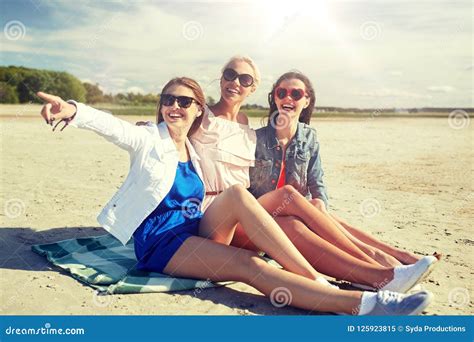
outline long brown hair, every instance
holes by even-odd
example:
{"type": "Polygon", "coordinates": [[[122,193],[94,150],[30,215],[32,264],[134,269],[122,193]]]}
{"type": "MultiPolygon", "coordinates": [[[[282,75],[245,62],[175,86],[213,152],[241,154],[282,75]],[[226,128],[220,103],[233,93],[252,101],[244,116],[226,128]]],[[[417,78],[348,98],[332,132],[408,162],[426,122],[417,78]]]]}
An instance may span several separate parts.
{"type": "Polygon", "coordinates": [[[299,121],[309,125],[316,100],[314,89],[308,77],[300,72],[296,71],[292,71],[281,75],[273,86],[271,91],[268,95],[268,101],[270,106],[269,113],[267,119],[267,125],[273,124],[269,121],[272,120],[276,121],[277,115],[273,115],[278,111],[274,98],[276,89],[280,84],[284,80],[297,79],[303,82],[305,86],[307,95],[309,96],[310,102],[308,107],[304,108],[301,113],[299,117],[299,121]]]}
{"type": "MultiPolygon", "coordinates": [[[[171,87],[175,85],[180,85],[189,88],[194,93],[194,98],[200,107],[202,111],[204,111],[205,101],[205,96],[199,84],[194,80],[190,78],[184,77],[177,77],[172,79],[164,86],[162,90],[162,94],[166,94],[166,91],[171,87]]],[[[202,114],[195,119],[187,135],[188,137],[192,135],[200,126],[204,115],[202,114]]],[[[163,117],[161,113],[162,106],[161,101],[158,103],[157,114],[157,122],[158,124],[164,121],[163,117]]]]}

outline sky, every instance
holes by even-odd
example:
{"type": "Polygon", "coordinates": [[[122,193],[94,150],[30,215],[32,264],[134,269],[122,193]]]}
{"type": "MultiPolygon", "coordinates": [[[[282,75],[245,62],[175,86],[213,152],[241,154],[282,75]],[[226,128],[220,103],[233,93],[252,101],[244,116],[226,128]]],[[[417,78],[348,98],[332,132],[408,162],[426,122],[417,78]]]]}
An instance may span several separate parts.
{"type": "Polygon", "coordinates": [[[188,76],[199,81],[206,94],[218,99],[221,68],[232,55],[250,56],[260,68],[263,81],[246,102],[267,105],[267,94],[278,77],[286,71],[299,70],[310,78],[316,90],[316,106],[375,108],[438,107],[473,107],[473,61],[472,30],[473,10],[471,0],[395,1],[263,0],[257,1],[91,1],[1,0],[0,21],[3,31],[0,37],[0,65],[13,65],[69,72],[83,81],[98,83],[105,92],[128,92],[159,93],[164,84],[174,76],[188,76]]]}

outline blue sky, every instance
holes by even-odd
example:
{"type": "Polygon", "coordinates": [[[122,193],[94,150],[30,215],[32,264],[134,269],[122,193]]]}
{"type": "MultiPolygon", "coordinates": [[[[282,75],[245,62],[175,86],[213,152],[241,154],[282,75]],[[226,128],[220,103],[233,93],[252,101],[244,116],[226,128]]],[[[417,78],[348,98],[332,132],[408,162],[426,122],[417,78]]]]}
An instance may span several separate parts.
{"type": "Polygon", "coordinates": [[[68,71],[82,80],[97,83],[107,92],[137,91],[157,93],[170,77],[187,75],[199,81],[209,96],[218,97],[218,81],[222,65],[234,54],[248,55],[256,61],[262,71],[262,84],[248,102],[266,105],[266,96],[272,84],[281,73],[294,69],[300,70],[310,77],[316,89],[317,105],[349,107],[415,107],[430,106],[473,107],[472,1],[313,1],[309,0],[243,1],[86,1],[2,0],[0,17],[3,30],[0,40],[1,52],[0,64],[68,71]]]}

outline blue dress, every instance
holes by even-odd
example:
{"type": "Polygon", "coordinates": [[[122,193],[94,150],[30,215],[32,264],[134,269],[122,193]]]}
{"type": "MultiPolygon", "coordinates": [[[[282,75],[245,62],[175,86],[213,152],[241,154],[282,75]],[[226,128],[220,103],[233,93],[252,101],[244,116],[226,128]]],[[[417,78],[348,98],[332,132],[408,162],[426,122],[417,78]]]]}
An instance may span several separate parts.
{"type": "Polygon", "coordinates": [[[168,262],[188,237],[198,235],[199,224],[202,216],[200,209],[200,205],[204,196],[204,187],[202,182],[195,170],[191,161],[186,162],[178,162],[175,180],[170,191],[158,206],[141,224],[134,233],[134,241],[135,253],[138,261],[137,269],[162,273],[168,262]]]}

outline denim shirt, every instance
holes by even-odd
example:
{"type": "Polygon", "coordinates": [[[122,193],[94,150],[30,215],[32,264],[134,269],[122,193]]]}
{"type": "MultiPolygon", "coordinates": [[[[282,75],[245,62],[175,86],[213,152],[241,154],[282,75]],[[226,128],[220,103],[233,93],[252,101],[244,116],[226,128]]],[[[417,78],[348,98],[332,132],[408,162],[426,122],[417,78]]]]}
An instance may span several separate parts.
{"type": "MultiPolygon", "coordinates": [[[[285,173],[286,175],[285,184],[291,185],[296,189],[304,196],[309,199],[316,198],[323,200],[327,207],[328,200],[325,186],[323,180],[323,172],[319,150],[319,145],[316,134],[316,130],[305,124],[299,122],[297,128],[295,136],[287,145],[285,159],[285,173]]],[[[268,125],[257,130],[257,143],[255,159],[255,167],[250,167],[250,181],[251,185],[249,191],[257,198],[271,191],[276,189],[281,170],[282,152],[282,148],[279,144],[274,126],[268,125]]]]}

